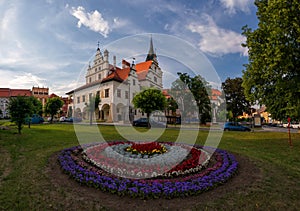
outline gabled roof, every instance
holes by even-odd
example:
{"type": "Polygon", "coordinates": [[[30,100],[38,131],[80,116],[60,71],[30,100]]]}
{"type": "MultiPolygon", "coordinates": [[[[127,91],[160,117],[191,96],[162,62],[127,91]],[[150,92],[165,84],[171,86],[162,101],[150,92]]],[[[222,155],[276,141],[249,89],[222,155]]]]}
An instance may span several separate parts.
{"type": "Polygon", "coordinates": [[[124,68],[125,69],[121,69],[117,67],[116,68],[112,68],[110,71],[110,74],[100,82],[103,83],[114,80],[120,82],[122,82],[127,79],[130,71],[130,67],[124,68]]]}
{"type": "Polygon", "coordinates": [[[220,90],[216,89],[212,89],[211,92],[212,90],[212,95],[219,96],[223,95],[222,94],[220,90]]]}
{"type": "MultiPolygon", "coordinates": [[[[103,83],[114,80],[120,82],[122,82],[127,79],[130,72],[130,67],[123,68],[123,69],[116,67],[112,67],[108,76],[101,81],[101,83],[103,83]]],[[[145,80],[149,70],[152,64],[152,61],[145,61],[147,62],[142,62],[135,65],[135,69],[138,77],[138,80],[145,80]]],[[[123,61],[127,62],[124,60],[123,60],[123,61]]]]}
{"type": "Polygon", "coordinates": [[[152,60],[150,61],[142,62],[135,65],[136,72],[138,76],[138,80],[141,81],[141,80],[145,80],[149,70],[151,66],[153,61],[152,60]]]}

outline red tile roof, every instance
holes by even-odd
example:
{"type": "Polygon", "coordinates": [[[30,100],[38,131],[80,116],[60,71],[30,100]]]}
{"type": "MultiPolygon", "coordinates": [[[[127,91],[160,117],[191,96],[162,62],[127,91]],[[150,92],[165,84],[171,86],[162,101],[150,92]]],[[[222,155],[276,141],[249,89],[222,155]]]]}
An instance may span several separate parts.
{"type": "MultiPolygon", "coordinates": [[[[123,69],[116,67],[117,68],[113,68],[110,70],[110,74],[107,77],[102,80],[102,83],[107,82],[112,80],[116,80],[117,81],[122,82],[127,79],[130,71],[130,67],[127,67],[123,69]]],[[[152,64],[152,61],[148,61],[146,62],[142,62],[135,65],[135,69],[138,76],[138,80],[145,80],[149,70],[152,64]]],[[[126,61],[124,59],[122,62],[127,64],[125,65],[131,65],[126,61]]]]}
{"type": "Polygon", "coordinates": [[[49,98],[60,97],[56,95],[57,94],[52,93],[49,97],[49,98]]]}
{"type": "Polygon", "coordinates": [[[215,96],[213,95],[217,96],[221,96],[222,94],[220,90],[216,89],[212,89],[212,95],[215,96]]]}
{"type": "Polygon", "coordinates": [[[7,98],[10,97],[10,89],[8,88],[0,88],[0,97],[5,98],[3,97],[7,98]]]}
{"type": "Polygon", "coordinates": [[[110,71],[109,75],[100,82],[102,83],[107,82],[112,80],[116,80],[117,81],[122,82],[127,79],[128,76],[130,71],[130,67],[124,68],[125,69],[121,69],[117,67],[114,69],[113,67],[110,71]]]}
{"type": "Polygon", "coordinates": [[[4,97],[8,98],[8,97],[25,96],[32,96],[32,93],[30,89],[16,89],[4,88],[0,88],[0,97],[4,97]]]}
{"type": "Polygon", "coordinates": [[[138,79],[139,81],[144,80],[145,80],[149,70],[152,64],[152,61],[145,61],[147,62],[143,62],[136,64],[135,68],[136,70],[137,76],[138,74],[138,79]]]}

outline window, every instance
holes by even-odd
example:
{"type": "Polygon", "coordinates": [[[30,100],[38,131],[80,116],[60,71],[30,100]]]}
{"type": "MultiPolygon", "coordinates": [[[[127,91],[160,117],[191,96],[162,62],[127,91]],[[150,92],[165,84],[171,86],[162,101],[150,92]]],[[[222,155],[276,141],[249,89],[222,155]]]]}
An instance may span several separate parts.
{"type": "Polygon", "coordinates": [[[101,74],[98,74],[98,80],[101,80],[101,74]]]}
{"type": "Polygon", "coordinates": [[[92,93],[89,93],[89,100],[91,100],[93,95],[92,93]]]}
{"type": "Polygon", "coordinates": [[[134,78],[133,80],[133,85],[135,85],[135,81],[136,82],[134,78]]]}
{"type": "Polygon", "coordinates": [[[82,102],[85,102],[85,95],[83,95],[82,98],[82,102]]]}
{"type": "Polygon", "coordinates": [[[96,95],[100,97],[100,91],[97,91],[96,95]]]}
{"type": "Polygon", "coordinates": [[[77,97],[77,103],[80,103],[80,97],[77,97]]]}
{"type": "Polygon", "coordinates": [[[117,97],[121,98],[121,90],[119,89],[117,89],[117,97]]]}
{"type": "Polygon", "coordinates": [[[157,82],[157,79],[154,75],[154,82],[157,82]]]}
{"type": "Polygon", "coordinates": [[[108,98],[109,96],[109,89],[105,89],[105,98],[108,98]]]}
{"type": "Polygon", "coordinates": [[[89,83],[91,83],[91,76],[89,79],[89,83]]]}
{"type": "Polygon", "coordinates": [[[116,109],[117,113],[120,113],[120,109],[118,108],[116,109]]]}
{"type": "Polygon", "coordinates": [[[129,92],[127,91],[125,91],[125,99],[128,99],[129,97],[129,92]]]}

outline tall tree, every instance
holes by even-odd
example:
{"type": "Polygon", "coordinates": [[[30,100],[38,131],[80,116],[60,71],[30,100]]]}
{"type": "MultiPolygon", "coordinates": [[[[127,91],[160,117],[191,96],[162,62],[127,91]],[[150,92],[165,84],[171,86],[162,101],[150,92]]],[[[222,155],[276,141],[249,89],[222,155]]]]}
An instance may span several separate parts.
{"type": "Polygon", "coordinates": [[[187,73],[177,73],[180,78],[172,83],[171,93],[174,98],[178,103],[182,111],[182,116],[187,117],[196,110],[197,113],[201,124],[203,124],[211,120],[211,108],[209,96],[211,93],[211,87],[205,79],[199,75],[194,77],[189,76],[187,73]]]}
{"type": "Polygon", "coordinates": [[[135,108],[140,108],[142,111],[143,112],[147,114],[148,123],[148,127],[150,127],[149,120],[150,115],[153,111],[160,110],[164,110],[164,109],[166,105],[166,99],[162,92],[159,90],[154,88],[150,88],[142,91],[135,95],[132,101],[134,105],[135,108]]]}
{"type": "Polygon", "coordinates": [[[253,30],[247,26],[243,26],[243,35],[247,36],[247,41],[242,45],[248,48],[249,56],[249,63],[245,65],[246,69],[243,73],[243,85],[247,99],[251,101],[266,105],[267,109],[272,115],[273,118],[281,120],[288,116],[300,116],[300,14],[300,2],[297,0],[288,0],[284,1],[280,0],[256,0],[255,4],[258,10],[257,15],[259,21],[258,28],[253,30]]]}
{"type": "Polygon", "coordinates": [[[45,112],[51,115],[51,119],[50,121],[51,123],[53,122],[53,118],[55,114],[56,115],[62,107],[63,105],[63,101],[58,97],[53,97],[55,98],[51,98],[47,100],[45,107],[45,112]]]}
{"type": "Polygon", "coordinates": [[[32,113],[35,114],[39,114],[41,117],[43,112],[43,107],[41,102],[36,98],[33,96],[31,96],[27,99],[31,102],[32,106],[32,113]]]}
{"type": "Polygon", "coordinates": [[[243,112],[249,112],[250,108],[250,103],[246,98],[244,93],[244,89],[242,86],[243,79],[238,77],[237,78],[231,79],[232,78],[227,78],[222,84],[222,88],[225,94],[226,104],[226,108],[228,112],[231,111],[233,116],[234,119],[238,116],[243,114],[243,112]]]}
{"type": "Polygon", "coordinates": [[[89,100],[89,101],[90,102],[85,104],[87,108],[87,110],[89,113],[90,125],[92,125],[92,120],[93,114],[96,110],[98,108],[99,104],[101,101],[99,94],[96,94],[96,96],[92,96],[89,100]]]}
{"type": "Polygon", "coordinates": [[[15,122],[18,128],[18,133],[21,134],[21,132],[23,124],[25,124],[25,119],[30,116],[32,115],[32,110],[33,106],[31,102],[28,97],[22,96],[18,96],[16,97],[11,97],[8,105],[8,109],[11,117],[12,122],[15,122]]]}

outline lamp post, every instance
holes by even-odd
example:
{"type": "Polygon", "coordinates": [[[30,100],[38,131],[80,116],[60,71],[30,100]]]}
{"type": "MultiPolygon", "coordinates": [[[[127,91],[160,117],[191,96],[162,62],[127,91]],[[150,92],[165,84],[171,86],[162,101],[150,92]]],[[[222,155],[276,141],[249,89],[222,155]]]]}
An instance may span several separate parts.
{"type": "Polygon", "coordinates": [[[131,124],[133,120],[132,111],[130,98],[131,92],[130,94],[131,89],[130,91],[130,84],[131,86],[130,79],[131,73],[133,70],[134,65],[135,67],[135,58],[133,58],[132,65],[130,66],[130,70],[128,76],[127,82],[128,86],[128,105],[129,109],[128,107],[129,111],[129,121],[131,124]]]}

